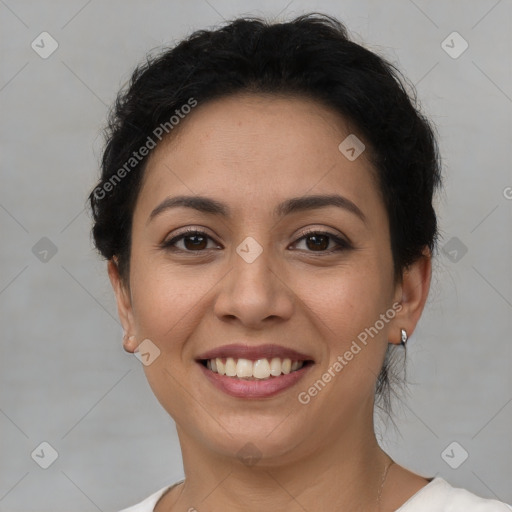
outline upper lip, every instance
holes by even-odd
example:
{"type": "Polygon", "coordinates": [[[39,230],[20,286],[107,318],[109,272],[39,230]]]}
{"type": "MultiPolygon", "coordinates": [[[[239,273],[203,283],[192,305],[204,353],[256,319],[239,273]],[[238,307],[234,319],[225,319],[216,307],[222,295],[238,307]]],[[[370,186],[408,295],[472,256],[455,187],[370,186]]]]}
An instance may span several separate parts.
{"type": "Polygon", "coordinates": [[[267,344],[255,346],[251,346],[240,344],[230,344],[217,347],[203,353],[196,358],[196,360],[205,360],[219,358],[226,358],[230,357],[235,359],[242,358],[253,360],[264,359],[264,358],[271,359],[275,357],[283,359],[288,358],[294,361],[301,361],[314,360],[311,356],[289,348],[274,344],[267,344]]]}

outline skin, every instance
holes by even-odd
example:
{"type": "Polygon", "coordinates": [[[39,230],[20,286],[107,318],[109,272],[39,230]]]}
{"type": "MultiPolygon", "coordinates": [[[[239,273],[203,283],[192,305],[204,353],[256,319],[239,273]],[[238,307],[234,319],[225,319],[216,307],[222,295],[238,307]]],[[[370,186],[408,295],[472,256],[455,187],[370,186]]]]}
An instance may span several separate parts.
{"type": "MultiPolygon", "coordinates": [[[[143,370],[158,400],[175,421],[181,445],[186,481],[163,496],[155,511],[232,511],[375,510],[384,469],[392,459],[377,444],[373,426],[374,389],[388,343],[399,344],[401,327],[411,336],[424,308],[430,286],[431,257],[428,251],[395,282],[386,210],[365,153],[350,162],[337,148],[351,131],[342,117],[318,103],[304,98],[261,95],[237,95],[199,105],[180,123],[178,132],[156,148],[150,156],[133,216],[129,284],[120,278],[114,259],[107,266],[116,295],[119,315],[126,333],[124,349],[132,353],[144,339],[151,339],[161,354],[143,370]],[[236,341],[254,345],[276,343],[310,354],[316,363],[299,383],[275,397],[249,400],[231,397],[211,386],[194,359],[208,349],[236,341]],[[365,329],[398,302],[403,308],[306,406],[297,401],[298,392],[308,390],[365,329]],[[347,210],[332,206],[275,217],[271,213],[277,204],[292,197],[334,193],[347,197],[363,211],[366,222],[347,210]],[[234,213],[229,219],[183,207],[169,209],[148,221],[151,211],[168,196],[201,194],[225,203],[234,213]],[[177,253],[159,246],[186,227],[196,227],[212,237],[197,250],[190,238],[177,241],[177,253]],[[352,248],[331,252],[337,243],[328,237],[320,250],[311,239],[301,239],[305,228],[327,231],[350,242],[352,248]],[[253,263],[247,263],[235,250],[248,235],[256,240],[264,251],[253,263]],[[236,454],[250,441],[262,457],[252,466],[245,465],[236,454]]],[[[429,481],[396,464],[390,467],[382,493],[381,511],[395,510],[429,481]]]]}

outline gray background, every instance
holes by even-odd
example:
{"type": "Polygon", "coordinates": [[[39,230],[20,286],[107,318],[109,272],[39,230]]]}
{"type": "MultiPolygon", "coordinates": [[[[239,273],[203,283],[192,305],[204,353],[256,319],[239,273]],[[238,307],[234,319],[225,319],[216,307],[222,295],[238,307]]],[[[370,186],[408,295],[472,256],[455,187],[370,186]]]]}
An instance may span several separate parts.
{"type": "MultiPolygon", "coordinates": [[[[409,343],[408,376],[412,383],[409,396],[396,403],[396,430],[377,424],[384,447],[397,462],[425,476],[438,475],[477,494],[512,503],[512,389],[510,373],[512,316],[512,188],[511,152],[512,72],[512,4],[510,0],[452,1],[232,1],[228,0],[156,1],[30,1],[0,0],[1,68],[0,74],[1,142],[0,232],[1,240],[0,296],[1,354],[0,421],[0,511],[113,511],[133,503],[182,477],[182,463],[174,423],[153,396],[138,359],[122,350],[121,331],[105,265],[92,249],[85,199],[97,176],[103,140],[101,133],[108,106],[146,52],[163,44],[171,44],[195,29],[210,27],[238,15],[250,13],[285,19],[313,10],[334,14],[346,23],[356,41],[394,61],[416,86],[423,108],[436,123],[441,140],[446,187],[437,202],[445,252],[438,253],[427,309],[409,343]],[[49,469],[42,469],[30,455],[45,440],[59,453],[49,469]],[[30,45],[45,30],[59,43],[58,49],[44,60],[30,45]],[[455,30],[470,44],[459,58],[452,58],[440,44],[455,30]],[[440,455],[454,441],[460,444],[450,453],[452,462],[467,451],[470,457],[455,470],[440,455]],[[56,255],[50,251],[45,236],[57,247],[56,255]]],[[[461,41],[447,42],[459,51],[461,41]]]]}

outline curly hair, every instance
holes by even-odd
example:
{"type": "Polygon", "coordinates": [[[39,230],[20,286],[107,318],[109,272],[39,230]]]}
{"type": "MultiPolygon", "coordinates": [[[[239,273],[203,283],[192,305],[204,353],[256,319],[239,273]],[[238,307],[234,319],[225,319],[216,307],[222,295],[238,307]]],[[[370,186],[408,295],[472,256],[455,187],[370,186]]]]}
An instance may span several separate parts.
{"type": "MultiPolygon", "coordinates": [[[[157,146],[152,136],[157,126],[167,126],[165,137],[175,133],[170,119],[196,104],[238,93],[265,93],[288,96],[300,95],[320,102],[343,117],[364,141],[388,215],[395,280],[400,280],[404,269],[421,257],[427,246],[433,254],[437,246],[438,232],[436,215],[433,206],[433,193],[441,184],[441,165],[433,124],[420,112],[414,88],[393,64],[351,40],[344,25],[332,16],[311,12],[284,23],[272,23],[260,18],[246,17],[236,19],[219,28],[196,31],[173,47],[163,49],[135,68],[127,87],[121,90],[111,111],[105,133],[106,143],[101,162],[101,178],[89,196],[94,222],[92,233],[97,250],[107,259],[115,258],[122,278],[128,284],[132,218],[149,152],[142,158],[136,150],[148,146],[149,139],[157,146]]],[[[396,372],[393,354],[397,347],[390,344],[376,384],[376,396],[389,412],[391,387],[400,382],[396,372]]]]}

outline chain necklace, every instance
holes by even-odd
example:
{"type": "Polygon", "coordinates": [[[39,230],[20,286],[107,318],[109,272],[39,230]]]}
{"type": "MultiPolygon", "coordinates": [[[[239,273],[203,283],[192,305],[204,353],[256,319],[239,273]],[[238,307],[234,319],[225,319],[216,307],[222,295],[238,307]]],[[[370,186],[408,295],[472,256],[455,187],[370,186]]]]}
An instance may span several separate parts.
{"type": "MultiPolygon", "coordinates": [[[[381,496],[382,492],[387,476],[389,468],[395,463],[392,459],[391,461],[386,467],[384,471],[381,484],[379,489],[377,501],[377,512],[380,512],[381,508],[381,496]]],[[[184,482],[184,481],[177,484],[175,485],[177,486],[185,483],[184,482]]]]}
{"type": "Polygon", "coordinates": [[[377,512],[380,512],[381,508],[381,496],[389,468],[395,463],[392,459],[391,463],[389,463],[385,469],[382,479],[381,485],[378,493],[377,504],[377,512]]]}

